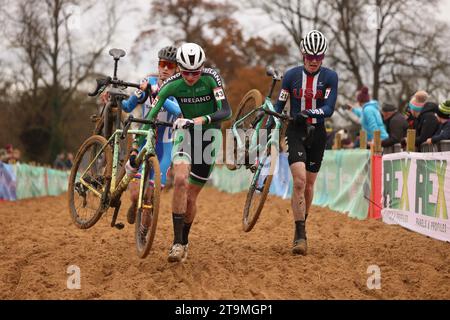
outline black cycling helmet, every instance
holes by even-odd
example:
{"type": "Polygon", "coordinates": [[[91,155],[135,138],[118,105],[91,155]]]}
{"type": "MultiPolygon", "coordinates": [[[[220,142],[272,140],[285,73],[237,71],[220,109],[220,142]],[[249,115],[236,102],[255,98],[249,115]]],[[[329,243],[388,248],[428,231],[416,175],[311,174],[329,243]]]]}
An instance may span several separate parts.
{"type": "Polygon", "coordinates": [[[158,58],[170,61],[175,62],[177,61],[176,56],[177,52],[177,48],[173,46],[167,46],[163,48],[158,52],[158,58]]]}

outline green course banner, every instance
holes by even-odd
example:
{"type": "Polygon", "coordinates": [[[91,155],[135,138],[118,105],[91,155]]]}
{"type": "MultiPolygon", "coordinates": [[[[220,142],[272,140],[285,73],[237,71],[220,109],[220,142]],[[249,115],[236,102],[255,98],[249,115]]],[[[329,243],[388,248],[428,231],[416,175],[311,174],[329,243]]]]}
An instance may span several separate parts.
{"type": "Polygon", "coordinates": [[[327,206],[332,210],[345,213],[349,213],[349,217],[360,219],[362,220],[367,218],[368,210],[368,199],[370,199],[370,152],[367,150],[353,149],[355,150],[327,150],[324,155],[321,169],[317,177],[315,186],[313,204],[319,206],[327,206]]]}
{"type": "MultiPolygon", "coordinates": [[[[368,212],[368,204],[370,197],[370,151],[357,149],[351,150],[325,151],[321,169],[316,181],[313,205],[326,206],[333,210],[349,214],[351,218],[366,219],[368,212]]],[[[222,191],[230,193],[245,192],[248,190],[252,177],[251,172],[243,167],[235,171],[230,171],[224,166],[219,166],[214,169],[212,176],[212,185],[222,191]]],[[[270,190],[270,194],[279,196],[285,199],[291,197],[292,191],[292,178],[290,172],[286,154],[281,154],[275,171],[270,190]]]]}
{"type": "Polygon", "coordinates": [[[67,191],[69,172],[62,171],[41,167],[37,167],[25,164],[16,164],[16,190],[17,200],[36,197],[49,196],[49,195],[54,196],[58,195],[67,191]]]}

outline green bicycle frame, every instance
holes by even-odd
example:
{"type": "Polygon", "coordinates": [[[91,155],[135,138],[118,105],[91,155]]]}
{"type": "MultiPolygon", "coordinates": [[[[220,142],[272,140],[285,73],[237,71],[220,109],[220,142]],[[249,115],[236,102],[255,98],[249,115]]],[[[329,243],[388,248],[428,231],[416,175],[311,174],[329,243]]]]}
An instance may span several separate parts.
{"type": "MultiPolygon", "coordinates": [[[[251,137],[249,149],[249,154],[252,154],[254,152],[258,152],[255,154],[259,154],[261,147],[266,149],[273,145],[278,149],[279,145],[279,133],[282,126],[282,122],[276,117],[274,117],[275,124],[275,128],[270,133],[267,145],[262,145],[258,143],[259,132],[263,125],[263,121],[266,116],[263,116],[258,122],[251,137]]],[[[275,112],[275,110],[269,97],[266,97],[265,101],[263,105],[255,109],[246,115],[242,118],[238,120],[233,124],[232,129],[233,136],[236,138],[238,150],[242,150],[245,146],[245,142],[241,138],[238,132],[238,127],[247,119],[257,112],[263,110],[267,110],[275,112]]]]}

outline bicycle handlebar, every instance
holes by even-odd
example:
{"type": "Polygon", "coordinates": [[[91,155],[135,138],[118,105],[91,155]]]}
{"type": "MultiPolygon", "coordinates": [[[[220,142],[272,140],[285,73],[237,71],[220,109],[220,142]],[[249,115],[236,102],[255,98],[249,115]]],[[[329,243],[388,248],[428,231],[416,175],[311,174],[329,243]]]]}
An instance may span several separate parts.
{"type": "Polygon", "coordinates": [[[172,127],[174,123],[160,121],[156,120],[152,120],[135,118],[131,115],[130,115],[124,124],[124,128],[121,137],[122,141],[127,136],[129,128],[133,122],[136,123],[147,124],[153,127],[160,126],[172,127]]]}
{"type": "Polygon", "coordinates": [[[287,115],[278,113],[273,111],[264,109],[263,111],[267,114],[281,119],[283,120],[287,120],[291,121],[294,120],[293,118],[287,115]]]}
{"type": "Polygon", "coordinates": [[[90,97],[96,96],[102,91],[103,91],[105,87],[111,84],[114,85],[128,87],[133,87],[139,89],[140,89],[140,84],[133,83],[120,80],[115,80],[110,77],[105,77],[107,78],[100,78],[96,79],[97,84],[96,89],[92,92],[88,93],[88,96],[92,96],[90,97]]]}
{"type": "MultiPolygon", "coordinates": [[[[256,118],[258,119],[256,122],[258,121],[266,114],[285,120],[293,121],[295,119],[294,118],[284,114],[282,114],[265,109],[263,109],[260,111],[262,115],[258,120],[259,115],[258,114],[256,118]]],[[[309,144],[313,141],[310,141],[312,136],[313,136],[315,130],[315,126],[306,122],[305,124],[306,126],[306,134],[304,138],[303,137],[303,141],[306,141],[307,145],[311,145],[309,144]]]]}

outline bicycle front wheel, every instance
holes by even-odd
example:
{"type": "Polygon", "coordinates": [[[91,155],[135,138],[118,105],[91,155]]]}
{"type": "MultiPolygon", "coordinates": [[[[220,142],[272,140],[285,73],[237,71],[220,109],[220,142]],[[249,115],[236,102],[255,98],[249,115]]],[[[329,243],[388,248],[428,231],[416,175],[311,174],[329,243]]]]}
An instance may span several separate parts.
{"type": "Polygon", "coordinates": [[[68,201],[70,213],[72,220],[77,227],[81,229],[87,229],[93,226],[107,209],[105,203],[109,190],[111,181],[112,161],[112,153],[111,148],[104,137],[98,135],[94,135],[87,139],[80,148],[76,156],[70,173],[68,189],[68,201]]]}
{"type": "Polygon", "coordinates": [[[144,182],[144,196],[142,208],[138,209],[136,214],[135,231],[135,235],[137,254],[140,258],[146,258],[151,249],[156,231],[158,217],[161,186],[161,177],[159,163],[156,156],[151,156],[146,162],[146,167],[145,174],[141,176],[144,182]],[[151,172],[153,172],[153,183],[150,185],[149,177],[151,172]],[[150,192],[146,192],[148,188],[151,188],[150,192]]]}
{"type": "Polygon", "coordinates": [[[251,231],[255,225],[262,211],[268,194],[275,169],[277,160],[277,151],[276,147],[272,145],[270,150],[270,154],[255,165],[256,169],[246,198],[243,215],[243,230],[247,232],[251,231]]]}

